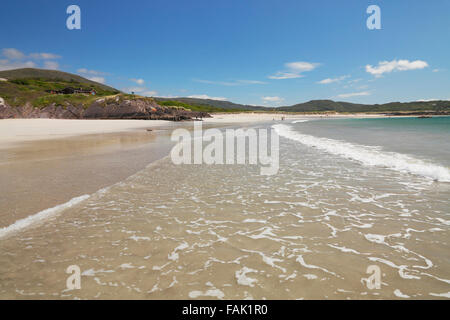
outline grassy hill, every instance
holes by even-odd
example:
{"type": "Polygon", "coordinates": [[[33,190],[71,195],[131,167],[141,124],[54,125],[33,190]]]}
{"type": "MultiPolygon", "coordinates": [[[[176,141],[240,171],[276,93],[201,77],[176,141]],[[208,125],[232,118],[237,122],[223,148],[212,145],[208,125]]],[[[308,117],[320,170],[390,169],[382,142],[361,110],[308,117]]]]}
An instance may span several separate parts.
{"type": "Polygon", "coordinates": [[[104,90],[118,91],[113,88],[108,86],[85,78],[78,75],[73,74],[65,72],[54,70],[41,69],[29,68],[24,68],[22,69],[17,69],[4,71],[0,71],[0,78],[5,78],[9,80],[26,79],[36,79],[53,80],[65,82],[76,83],[81,83],[89,85],[94,85],[101,88],[104,90]]]}
{"type": "Polygon", "coordinates": [[[99,97],[114,95],[120,93],[120,91],[111,87],[89,80],[80,76],[59,71],[27,68],[25,69],[20,69],[4,71],[0,71],[0,78],[8,80],[6,81],[0,81],[0,95],[10,106],[23,106],[28,102],[37,107],[42,107],[54,103],[62,105],[66,102],[87,105],[99,97]],[[92,96],[84,94],[72,94],[62,95],[52,94],[48,92],[52,90],[57,91],[68,87],[79,88],[85,90],[90,90],[92,89],[96,91],[96,95],[92,96]]]}

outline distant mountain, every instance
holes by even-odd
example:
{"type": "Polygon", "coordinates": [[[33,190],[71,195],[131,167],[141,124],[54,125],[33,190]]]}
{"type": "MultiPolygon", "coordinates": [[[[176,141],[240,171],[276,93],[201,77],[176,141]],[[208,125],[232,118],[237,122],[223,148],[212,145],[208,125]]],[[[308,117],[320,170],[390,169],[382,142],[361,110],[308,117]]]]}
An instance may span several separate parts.
{"type": "Polygon", "coordinates": [[[155,97],[154,99],[158,102],[177,101],[188,105],[199,106],[212,107],[225,110],[232,111],[266,111],[270,109],[262,106],[256,106],[239,104],[227,101],[208,99],[191,98],[185,97],[169,98],[155,97]]]}
{"type": "MultiPolygon", "coordinates": [[[[76,75],[60,71],[26,68],[0,72],[0,96],[12,106],[18,106],[30,101],[34,106],[41,107],[53,103],[61,103],[62,100],[77,103],[81,102],[87,105],[98,97],[119,94],[126,95],[116,89],[76,75]],[[68,96],[49,95],[48,90],[60,90],[66,87],[71,87],[87,89],[94,89],[97,93],[96,97],[87,97],[78,95],[68,96]],[[1,79],[6,79],[9,81],[1,81],[1,79]]],[[[317,112],[338,112],[342,113],[367,112],[422,112],[426,111],[450,113],[450,101],[419,101],[403,103],[397,102],[370,105],[328,100],[314,100],[289,106],[285,106],[277,108],[239,104],[228,101],[184,97],[172,98],[155,97],[154,100],[162,106],[177,106],[200,112],[231,112],[254,111],[258,112],[269,111],[312,113],[317,112]]]]}
{"type": "Polygon", "coordinates": [[[119,91],[119,90],[91,80],[85,78],[77,75],[55,70],[51,70],[30,68],[25,68],[21,69],[17,69],[4,71],[0,71],[0,78],[11,80],[24,79],[34,79],[51,80],[63,82],[71,82],[84,84],[93,85],[108,91],[119,91]]]}
{"type": "Polygon", "coordinates": [[[366,104],[359,104],[344,102],[338,102],[330,100],[314,100],[294,105],[276,108],[277,111],[298,112],[346,112],[350,113],[355,112],[386,112],[409,111],[450,111],[450,101],[420,101],[401,103],[403,102],[394,102],[383,104],[376,104],[372,105],[366,104]]]}
{"type": "Polygon", "coordinates": [[[394,102],[383,104],[361,104],[328,100],[313,100],[303,103],[275,108],[271,107],[255,106],[239,104],[227,101],[213,100],[209,99],[187,98],[158,98],[154,98],[158,103],[166,105],[177,105],[195,110],[210,112],[228,112],[251,111],[268,111],[291,112],[307,113],[324,112],[354,113],[357,112],[420,112],[424,111],[443,112],[450,112],[450,101],[426,101],[404,102],[394,102]]]}

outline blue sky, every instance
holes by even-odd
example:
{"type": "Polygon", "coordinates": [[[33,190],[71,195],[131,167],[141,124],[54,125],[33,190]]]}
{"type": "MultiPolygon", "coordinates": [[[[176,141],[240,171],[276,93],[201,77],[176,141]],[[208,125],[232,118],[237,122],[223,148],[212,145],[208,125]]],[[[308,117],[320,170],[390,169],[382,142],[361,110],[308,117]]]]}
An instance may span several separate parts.
{"type": "Polygon", "coordinates": [[[206,0],[176,1],[168,0],[130,1],[40,0],[21,1],[3,0],[0,13],[0,70],[28,66],[58,69],[102,81],[119,89],[154,96],[202,96],[229,100],[234,102],[268,106],[289,105],[314,99],[329,99],[362,103],[376,103],[436,99],[450,99],[450,0],[421,1],[417,0],[341,0],[290,1],[238,0],[206,0]],[[81,9],[81,30],[67,30],[66,25],[66,7],[76,3],[81,9]],[[381,30],[370,30],[366,27],[367,7],[374,4],[381,8],[381,30]]]}

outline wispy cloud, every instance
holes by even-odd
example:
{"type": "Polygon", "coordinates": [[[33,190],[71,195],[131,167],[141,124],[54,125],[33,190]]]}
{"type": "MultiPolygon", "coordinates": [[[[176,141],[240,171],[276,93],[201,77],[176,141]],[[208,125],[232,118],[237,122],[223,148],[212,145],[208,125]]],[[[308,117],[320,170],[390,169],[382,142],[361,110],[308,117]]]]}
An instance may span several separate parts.
{"type": "Polygon", "coordinates": [[[359,96],[367,96],[371,94],[371,93],[367,91],[363,91],[363,92],[346,93],[337,95],[338,98],[347,98],[359,96]]]}
{"type": "MultiPolygon", "coordinates": [[[[26,54],[18,49],[12,48],[5,48],[1,50],[1,55],[6,59],[0,59],[0,70],[7,70],[21,68],[35,68],[39,65],[34,61],[39,60],[45,60],[58,59],[62,57],[56,54],[48,53],[36,53],[26,54]]],[[[43,61],[43,67],[49,69],[59,69],[59,64],[54,61],[43,61]]]]}
{"type": "Polygon", "coordinates": [[[189,98],[193,98],[204,99],[217,100],[221,101],[225,101],[228,99],[224,97],[212,97],[205,94],[201,94],[199,95],[191,95],[187,97],[189,98]]]}
{"type": "Polygon", "coordinates": [[[232,86],[251,85],[262,84],[266,84],[266,82],[255,80],[242,80],[222,81],[215,81],[199,79],[193,79],[193,81],[201,83],[217,85],[228,86],[232,86]]]}
{"type": "Polygon", "coordinates": [[[26,57],[26,55],[22,52],[14,48],[4,48],[6,49],[2,49],[2,55],[8,59],[13,60],[18,60],[25,59],[26,57]]]}
{"type": "Polygon", "coordinates": [[[144,80],[139,78],[140,79],[133,78],[129,79],[139,85],[144,85],[145,81],[144,80]]]}
{"type": "Polygon", "coordinates": [[[28,55],[19,50],[15,48],[5,48],[3,49],[2,50],[2,55],[8,59],[13,60],[33,59],[36,60],[51,60],[60,59],[61,57],[62,56],[56,54],[50,53],[32,53],[28,55]]]}
{"type": "Polygon", "coordinates": [[[36,63],[35,63],[31,61],[11,61],[7,59],[0,59],[0,71],[7,70],[9,70],[21,68],[33,68],[37,67],[36,63]]]}
{"type": "Polygon", "coordinates": [[[345,75],[335,78],[330,78],[324,79],[318,82],[320,84],[328,84],[340,82],[350,77],[349,75],[345,75]]]}
{"type": "Polygon", "coordinates": [[[378,63],[378,66],[366,65],[366,72],[370,73],[376,77],[381,77],[385,73],[389,73],[395,71],[401,71],[421,69],[428,67],[428,63],[426,61],[418,60],[413,61],[405,60],[394,60],[390,61],[382,61],[378,63]]]}
{"type": "Polygon", "coordinates": [[[90,70],[85,68],[81,68],[77,70],[78,73],[88,75],[96,75],[94,76],[106,75],[106,73],[104,72],[94,70],[90,70]]]}
{"type": "Polygon", "coordinates": [[[130,87],[126,88],[123,88],[124,91],[131,93],[131,92],[140,93],[145,91],[148,90],[147,88],[143,87],[130,87]]]}
{"type": "Polygon", "coordinates": [[[284,100],[283,98],[276,96],[266,96],[261,99],[265,102],[280,102],[284,100]]]}
{"type": "Polygon", "coordinates": [[[106,81],[104,77],[97,77],[93,76],[95,77],[90,77],[88,78],[89,80],[104,84],[106,81]]]}
{"type": "Polygon", "coordinates": [[[89,80],[104,84],[106,83],[106,80],[104,76],[108,74],[107,73],[100,71],[94,70],[90,70],[86,68],[81,68],[76,71],[81,75],[84,76],[89,80]]]}
{"type": "Polygon", "coordinates": [[[144,96],[155,96],[159,93],[157,91],[148,89],[149,88],[143,87],[130,87],[126,88],[123,88],[122,90],[129,93],[135,93],[144,96]]]}
{"type": "Polygon", "coordinates": [[[304,77],[302,73],[314,70],[316,68],[321,64],[319,63],[314,63],[298,61],[299,62],[290,62],[285,64],[285,70],[275,73],[275,74],[268,77],[270,79],[274,79],[278,80],[283,79],[290,79],[304,77]]]}
{"type": "Polygon", "coordinates": [[[281,97],[275,96],[265,96],[261,97],[262,100],[264,105],[275,106],[281,104],[285,99],[281,97]]]}
{"type": "Polygon", "coordinates": [[[28,56],[30,56],[30,58],[38,60],[49,60],[60,59],[61,57],[62,56],[50,53],[32,53],[28,56]]]}
{"type": "Polygon", "coordinates": [[[59,63],[54,61],[45,61],[44,64],[44,68],[47,69],[55,70],[59,69],[59,63]]]}
{"type": "Polygon", "coordinates": [[[141,95],[151,97],[155,96],[159,93],[157,91],[147,90],[149,91],[145,91],[141,93],[141,95]]]}

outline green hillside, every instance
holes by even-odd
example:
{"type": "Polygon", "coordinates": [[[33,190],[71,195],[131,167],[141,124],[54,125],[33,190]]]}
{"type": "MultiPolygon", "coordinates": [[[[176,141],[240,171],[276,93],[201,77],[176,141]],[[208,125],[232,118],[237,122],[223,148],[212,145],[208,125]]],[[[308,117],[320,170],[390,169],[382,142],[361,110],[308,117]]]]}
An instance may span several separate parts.
{"type": "Polygon", "coordinates": [[[62,105],[66,102],[74,104],[80,104],[87,105],[99,97],[114,95],[120,93],[120,91],[111,87],[86,79],[80,76],[59,71],[35,69],[28,68],[26,69],[20,69],[5,71],[0,71],[0,78],[7,80],[0,81],[0,95],[10,106],[24,106],[27,102],[36,107],[42,107],[54,103],[62,105]],[[87,91],[96,90],[96,95],[76,94],[53,94],[49,91],[57,91],[68,87],[80,89],[87,91]]]}

